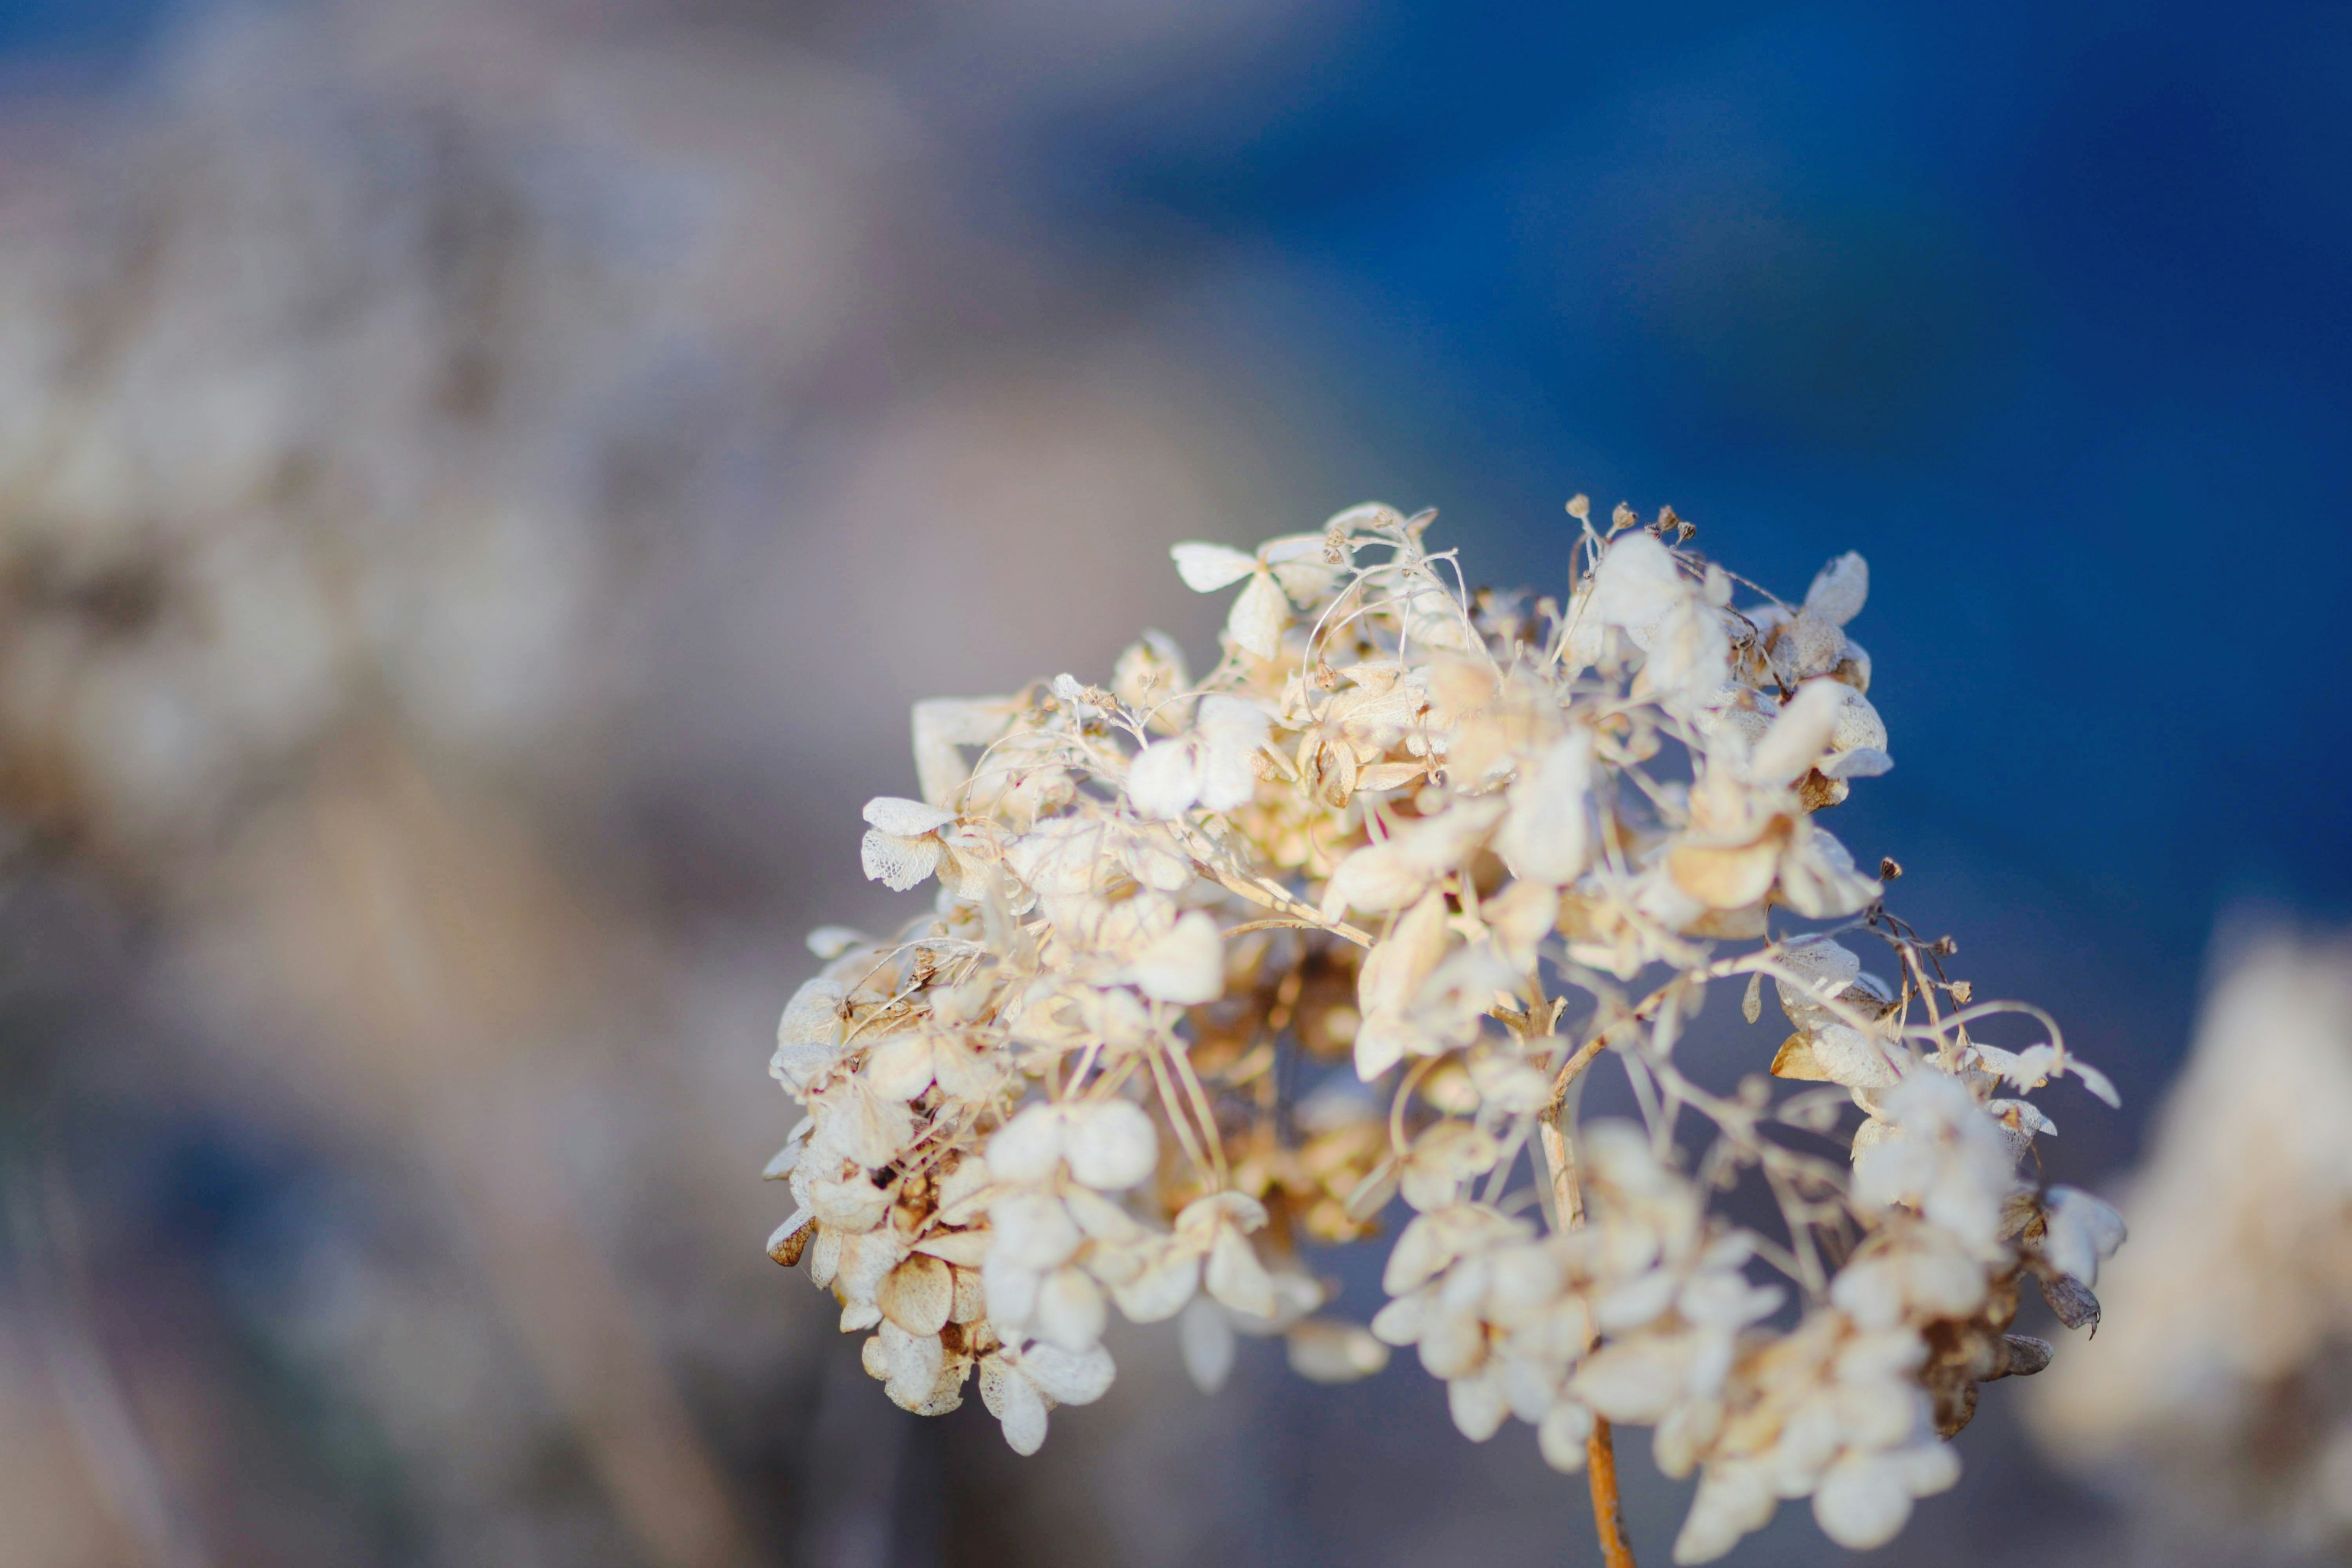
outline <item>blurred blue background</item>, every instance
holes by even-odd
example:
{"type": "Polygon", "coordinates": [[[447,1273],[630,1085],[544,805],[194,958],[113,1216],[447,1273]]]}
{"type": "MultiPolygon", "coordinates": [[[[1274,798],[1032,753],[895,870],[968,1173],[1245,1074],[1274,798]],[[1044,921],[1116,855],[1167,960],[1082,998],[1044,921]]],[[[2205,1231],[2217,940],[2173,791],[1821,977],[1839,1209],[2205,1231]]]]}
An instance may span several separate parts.
{"type": "MultiPolygon", "coordinates": [[[[119,1367],[15,1440],[90,1474],[87,1527],[0,1544],[0,1562],[1279,1562],[1466,1561],[1476,1551],[1584,1550],[1576,1493],[1522,1454],[1471,1451],[1416,1374],[1224,1394],[1148,1440],[1139,1402],[1096,1452],[1018,1468],[961,1417],[919,1430],[876,1400],[797,1283],[758,1258],[756,1169],[788,1120],[763,1094],[761,1036],[807,964],[798,931],[882,906],[855,875],[856,807],[902,786],[904,704],[1107,667],[1145,620],[1206,647],[1214,611],[1163,569],[1186,537],[1250,542],[1368,496],[1439,507],[1475,577],[1556,588],[1565,573],[1564,502],[1672,503],[1700,546],[1784,592],[1857,547],[1874,591],[1855,631],[1896,771],[1839,810],[1857,856],[1895,855],[1902,904],[1957,939],[1980,990],[2043,1001],[2127,1098],[2112,1117],[2075,1090],[2054,1174],[2097,1182],[2129,1157],[2186,1048],[2210,936],[2248,909],[2342,920],[2352,904],[2352,12],[2338,5],[1611,7],[1032,1],[955,5],[0,5],[1,268],[19,424],[86,395],[90,359],[143,332],[178,345],[138,387],[173,408],[224,407],[241,395],[205,367],[288,345],[285,409],[263,436],[370,499],[302,514],[285,531],[358,529],[367,651],[285,742],[110,791],[109,760],[132,743],[13,720],[9,1146],[25,1257],[61,1256],[64,1193],[89,1213],[89,1258],[13,1273],[28,1370],[62,1355],[119,1367]],[[509,886],[457,901],[551,955],[530,999],[611,972],[615,950],[660,1001],[572,1078],[419,1067],[421,1102],[555,1108],[544,1137],[576,1242],[620,1306],[525,1355],[498,1480],[468,1490],[420,1456],[465,1402],[391,1415],[324,1323],[383,1269],[425,1292],[489,1366],[549,1294],[547,1279],[480,1278],[454,1219],[508,1184],[469,1133],[405,1113],[379,1122],[378,1064],[432,1007],[357,1026],[312,959],[282,942],[355,906],[247,863],[242,824],[305,799],[387,824],[386,864],[417,854],[414,832],[457,865],[520,864],[509,886]],[[491,391],[436,395],[429,420],[368,391],[379,349],[321,326],[407,267],[456,363],[479,350],[491,391]],[[564,1383],[610,1336],[646,1331],[644,1409],[709,1455],[631,1481],[629,1454],[582,1443],[602,1396],[564,1383]],[[216,309],[194,280],[175,338],[90,303],[178,232],[214,233],[224,277],[259,291],[216,309]],[[429,549],[415,520],[478,480],[486,516],[532,519],[516,555],[429,549]],[[517,823],[509,862],[446,821],[517,823]],[[159,1458],[124,1459],[105,1432],[160,1427],[159,1458]],[[520,680],[514,713],[467,714],[484,684],[520,680]],[[249,1429],[251,1460],[172,1457],[249,1429]]],[[[127,563],[200,556],[225,518],[263,512],[194,500],[180,446],[126,416],[110,457],[142,489],[12,456],[10,579],[22,614],[108,619],[127,563]],[[98,517],[128,552],[74,577],[98,517]]],[[[1972,1478],[1891,1551],[1908,1562],[2095,1561],[2112,1520],[2044,1478],[1998,1405],[1964,1447],[1972,1478]]],[[[552,1004],[479,1036],[566,1040],[580,1025],[552,1004]]],[[[1738,1561],[1819,1561],[1801,1519],[1738,1561]]],[[[1637,1480],[1636,1526],[1662,1541],[1673,1489],[1637,1480]]],[[[436,1006],[510,1021],[505,979],[436,1006]]]]}

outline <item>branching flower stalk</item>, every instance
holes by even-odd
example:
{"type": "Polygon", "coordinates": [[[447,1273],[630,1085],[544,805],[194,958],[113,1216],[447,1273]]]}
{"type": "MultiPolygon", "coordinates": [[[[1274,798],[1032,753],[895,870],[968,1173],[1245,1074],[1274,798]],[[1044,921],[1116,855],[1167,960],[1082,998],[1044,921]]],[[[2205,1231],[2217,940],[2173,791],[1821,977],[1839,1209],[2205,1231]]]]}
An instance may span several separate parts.
{"type": "Polygon", "coordinates": [[[2040,1370],[2052,1347],[2008,1331],[2029,1275],[2071,1328],[2096,1321],[2095,1273],[2123,1237],[2115,1212],[2086,1194],[2027,1180],[2020,1163],[2052,1124],[2026,1096],[2064,1072],[2115,1098],[2037,1008],[1983,1001],[1883,899],[1893,861],[1866,875],[1817,818],[1891,764],[1864,652],[1844,631],[1864,605],[1867,568],[1849,552],[1790,604],[1706,561],[1670,509],[1646,526],[1622,505],[1604,532],[1579,497],[1565,601],[1474,592],[1420,517],[1370,504],[1251,552],[1190,542],[1172,552],[1191,588],[1236,590],[1215,668],[1197,681],[1170,638],[1147,632],[1100,684],[1064,675],[1006,698],[918,704],[913,729],[921,796],[869,802],[864,868],[894,889],[938,883],[931,910],[881,939],[828,927],[811,938],[825,965],[785,1009],[772,1071],[806,1112],[769,1169],[795,1199],[769,1251],[832,1291],[889,1398],[921,1414],[954,1409],[971,1380],[1017,1451],[1035,1451],[1055,1405],[1091,1403],[1112,1383],[1106,1320],[1174,1321],[1193,1378],[1215,1387],[1243,1335],[1280,1336],[1297,1372],[1325,1382],[1367,1376],[1411,1345],[1474,1442],[1517,1418],[1559,1470],[1588,1469],[1607,1560],[1631,1563],[1618,1518],[1612,1426],[1649,1426],[1660,1469],[1698,1481],[1674,1560],[1711,1561],[1796,1497],[1840,1544],[1876,1546],[1958,1472],[1950,1446],[1986,1380],[2040,1370]],[[1735,984],[1753,1026],[1769,981],[1791,1029],[1727,1089],[1690,1076],[1675,1050],[1711,990],[1735,984]],[[1337,1316],[1305,1249],[1370,1238],[1395,1198],[1407,1208],[1369,1326],[1337,1316]],[[1583,1076],[1605,1061],[1626,1077],[1643,1120],[1577,1119],[1583,1076]],[[2035,1032],[2020,1049],[1977,1037],[1997,1017],[2035,1032]],[[1866,973],[1858,949],[1884,948],[1895,977],[1866,973]]]}

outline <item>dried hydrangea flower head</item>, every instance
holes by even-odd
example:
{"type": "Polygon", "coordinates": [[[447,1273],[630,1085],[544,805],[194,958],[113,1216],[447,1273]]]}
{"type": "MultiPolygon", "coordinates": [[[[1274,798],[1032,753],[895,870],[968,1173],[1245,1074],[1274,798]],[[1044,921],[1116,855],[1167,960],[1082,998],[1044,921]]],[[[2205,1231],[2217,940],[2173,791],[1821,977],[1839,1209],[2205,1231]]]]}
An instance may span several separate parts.
{"type": "Polygon", "coordinates": [[[922,703],[913,721],[922,797],[869,803],[864,866],[893,889],[938,883],[932,909],[887,939],[819,932],[824,966],[786,1009],[772,1071],[807,1112],[772,1166],[796,1202],[770,1250],[832,1291],[891,1399],[923,1413],[956,1406],[970,1378],[1022,1453],[1045,1440],[1051,1409],[1098,1399],[1113,1378],[1107,1320],[1177,1321],[1188,1366],[1205,1385],[1225,1375],[1236,1334],[1280,1335],[1307,1377],[1355,1378],[1412,1346],[1474,1442],[1519,1420],[1559,1469],[1590,1468],[1605,1547],[1629,1563],[1616,1522],[1611,1424],[1651,1425],[1661,1469],[1699,1480],[1675,1560],[1712,1560],[1797,1497],[1841,1544],[1877,1545],[1958,1472],[1949,1446],[1986,1380],[2041,1368],[2050,1347],[2007,1332],[2027,1275],[2078,1325],[2095,1317],[2094,1276],[2122,1228],[2097,1199],[2021,1178],[2019,1160],[2050,1124],[2024,1096],[2066,1071],[2113,1095],[2034,1008],[1975,1001],[1944,966],[1951,943],[1922,942],[1818,817],[1891,763],[1864,651],[1846,633],[1867,596],[1860,556],[1832,562],[1800,603],[1748,604],[1670,511],[1596,530],[1580,497],[1565,602],[1472,593],[1420,517],[1370,504],[1252,551],[1187,542],[1172,552],[1191,588],[1233,596],[1217,665],[1198,680],[1168,638],[1147,633],[1097,685],[1066,674],[1004,699],[922,703]],[[1806,1086],[1779,1100],[1760,1070],[1725,1093],[1685,1075],[1675,1047],[1710,987],[1738,986],[1752,1026],[1768,980],[1792,1029],[1759,1049],[1755,1066],[1806,1086]],[[1337,1316],[1301,1247],[1368,1239],[1396,1196],[1408,1207],[1368,1327],[1337,1316]],[[1604,1057],[1630,1079],[1645,1121],[1574,1122],[1580,1075],[1604,1057]],[[2008,1051],[1970,1034],[2002,1013],[2037,1026],[2036,1043],[2008,1051]],[[1735,1224],[1726,1204],[1742,1186],[1777,1201],[1777,1223],[1735,1224]],[[1864,970],[1862,948],[1891,959],[1891,980],[1864,970]]]}
{"type": "Polygon", "coordinates": [[[2352,937],[2303,938],[2273,931],[2247,942],[2206,1005],[2190,1059],[2172,1089],[2125,1201],[2136,1240],[2107,1284],[2120,1309],[2096,1355],[2076,1359],[2027,1405],[2033,1426],[2053,1458],[2116,1484],[2147,1534],[2135,1555],[2149,1563],[2338,1559],[2352,1546],[2352,937]]]}

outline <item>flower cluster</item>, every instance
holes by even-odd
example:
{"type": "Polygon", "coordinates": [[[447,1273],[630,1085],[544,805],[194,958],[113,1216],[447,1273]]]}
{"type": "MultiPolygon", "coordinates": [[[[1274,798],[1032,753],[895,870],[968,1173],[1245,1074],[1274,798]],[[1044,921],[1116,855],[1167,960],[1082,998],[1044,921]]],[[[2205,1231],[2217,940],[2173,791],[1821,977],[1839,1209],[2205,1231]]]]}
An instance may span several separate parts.
{"type": "Polygon", "coordinates": [[[1555,1468],[1579,1469],[1616,1423],[1652,1425],[1660,1468],[1699,1481],[1675,1560],[1708,1561],[1801,1496],[1841,1544],[1878,1544],[1958,1468],[1948,1446],[1987,1379],[2040,1369],[2050,1346],[2007,1331],[2029,1275],[2072,1326],[2095,1318],[2092,1285],[2122,1226],[2095,1198],[2024,1180],[2020,1158],[2051,1124],[2025,1096],[2066,1071],[2113,1099],[2040,1012],[1983,1002],[1882,899],[1893,863],[1866,873],[1818,818],[1892,763],[1864,651],[1845,632],[1867,597],[1861,556],[1832,562],[1797,605],[1751,590],[1689,549],[1690,524],[1620,509],[1603,531],[1580,499],[1565,599],[1473,593],[1418,517],[1370,504],[1251,552],[1192,542],[1172,552],[1188,586],[1234,595],[1215,668],[1197,680],[1171,640],[1147,633],[1098,684],[1065,675],[1003,700],[922,703],[913,721],[922,797],[867,805],[866,872],[898,889],[937,882],[933,909],[887,940],[830,928],[811,940],[826,964],[785,1012],[773,1072],[808,1113],[772,1167],[796,1200],[770,1250],[832,1289],[890,1398],[923,1413],[953,1408],[971,1375],[1015,1449],[1036,1448],[1054,1405],[1091,1402],[1112,1382],[1106,1321],[1178,1320],[1189,1366],[1207,1384],[1224,1375],[1236,1332],[1281,1335],[1306,1376],[1358,1377],[1412,1346],[1473,1441],[1522,1420],[1555,1468]],[[1769,979],[1791,1031],[1727,1089],[1685,1075],[1675,1050],[1710,988],[1738,984],[1752,1026],[1769,979]],[[1396,1197],[1408,1208],[1369,1329],[1335,1317],[1302,1249],[1370,1237],[1396,1197]],[[1582,1075],[1605,1057],[1629,1078],[1644,1121],[1575,1121],[1582,1075]],[[2006,1050],[1970,1033],[2001,1014],[2029,1019],[2045,1037],[2006,1050]],[[1857,946],[1891,955],[1893,981],[1865,973],[1857,946]]]}

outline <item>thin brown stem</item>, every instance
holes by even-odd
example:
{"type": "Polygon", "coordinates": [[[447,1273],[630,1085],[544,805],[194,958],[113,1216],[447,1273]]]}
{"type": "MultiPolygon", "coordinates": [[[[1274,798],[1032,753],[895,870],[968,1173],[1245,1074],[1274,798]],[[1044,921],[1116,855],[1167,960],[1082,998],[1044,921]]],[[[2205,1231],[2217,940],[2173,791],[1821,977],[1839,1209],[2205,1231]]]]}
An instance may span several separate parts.
{"type": "MultiPolygon", "coordinates": [[[[1567,1089],[1577,1072],[1589,1062],[1603,1037],[1598,1036],[1560,1071],[1551,1100],[1538,1115],[1539,1141],[1544,1152],[1554,1201],[1555,1225],[1561,1229],[1577,1228],[1583,1223],[1583,1205],[1573,1150],[1560,1123],[1567,1089]]],[[[1587,1445],[1588,1468],[1597,1535],[1607,1568],[1636,1568],[1623,1529],[1612,1431],[1607,1419],[1597,1416],[1587,1445]]]]}
{"type": "Polygon", "coordinates": [[[1607,1568],[1635,1568],[1635,1562],[1623,1528],[1611,1424],[1604,1418],[1596,1416],[1588,1443],[1588,1470],[1598,1538],[1607,1568]]]}

